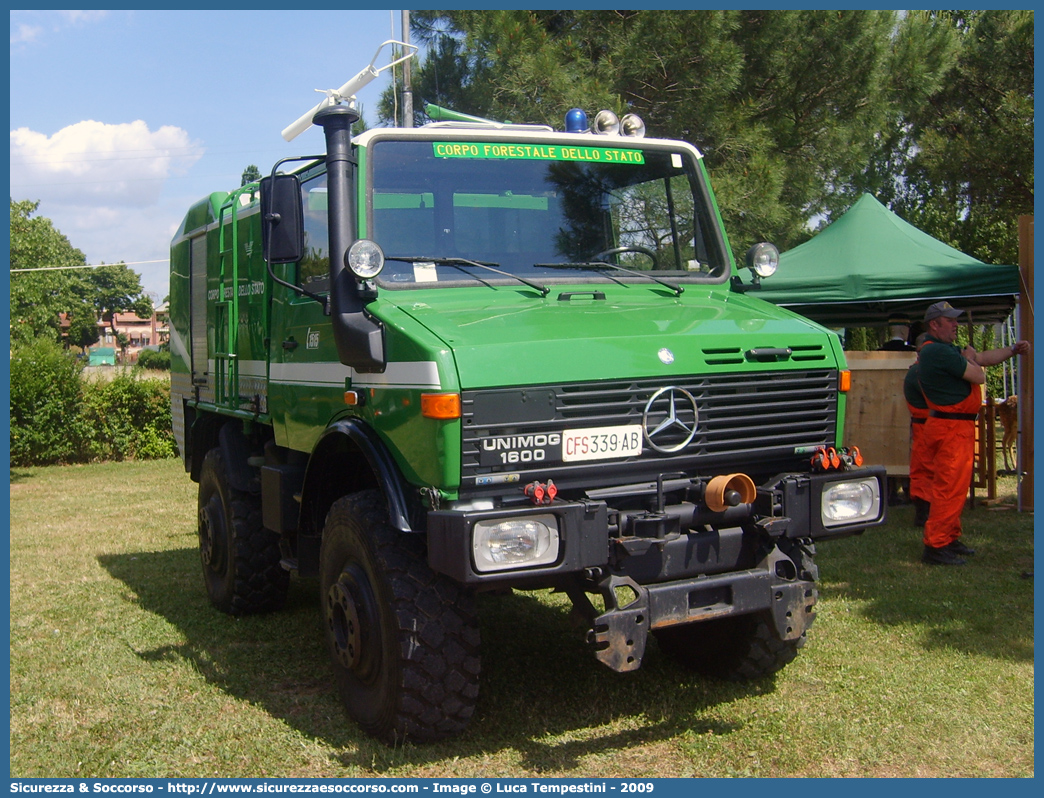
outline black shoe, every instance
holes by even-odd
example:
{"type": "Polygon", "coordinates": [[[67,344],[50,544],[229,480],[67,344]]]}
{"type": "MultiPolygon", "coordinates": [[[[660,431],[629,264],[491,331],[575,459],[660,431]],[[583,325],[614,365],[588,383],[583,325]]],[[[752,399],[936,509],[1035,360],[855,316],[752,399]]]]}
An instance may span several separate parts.
{"type": "Polygon", "coordinates": [[[943,565],[958,566],[963,565],[967,562],[947,547],[937,548],[925,545],[922,557],[920,562],[930,565],[943,565]]]}
{"type": "Polygon", "coordinates": [[[975,550],[968,547],[958,539],[953,541],[944,548],[956,555],[963,556],[971,556],[975,554],[975,550]]]}
{"type": "Polygon", "coordinates": [[[913,502],[915,510],[914,515],[914,524],[918,527],[923,527],[927,521],[930,510],[930,503],[923,499],[914,497],[913,502]]]}

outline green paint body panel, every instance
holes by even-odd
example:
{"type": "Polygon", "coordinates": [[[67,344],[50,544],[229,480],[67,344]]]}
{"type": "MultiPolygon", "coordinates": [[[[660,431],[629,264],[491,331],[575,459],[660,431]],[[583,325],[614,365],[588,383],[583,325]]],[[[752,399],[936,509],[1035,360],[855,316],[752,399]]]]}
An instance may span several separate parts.
{"type": "MultiPolygon", "coordinates": [[[[767,365],[745,358],[750,349],[786,346],[796,351],[792,360],[771,366],[782,370],[808,367],[810,362],[836,368],[836,355],[822,330],[759,301],[718,288],[689,288],[678,298],[657,284],[598,287],[606,299],[577,298],[558,300],[562,293],[591,291],[590,285],[556,286],[550,295],[540,298],[527,288],[478,288],[413,292],[401,309],[429,329],[453,351],[461,388],[467,389],[640,377],[669,377],[689,374],[765,371],[767,365]],[[673,361],[664,364],[657,355],[664,348],[671,350],[673,361]]],[[[383,305],[374,310],[380,316],[383,305]]]]}

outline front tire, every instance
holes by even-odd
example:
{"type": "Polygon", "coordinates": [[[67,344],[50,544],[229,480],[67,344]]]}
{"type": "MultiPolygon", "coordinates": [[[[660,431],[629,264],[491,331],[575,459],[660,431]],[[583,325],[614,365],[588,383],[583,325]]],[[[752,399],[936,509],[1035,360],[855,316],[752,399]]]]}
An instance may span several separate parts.
{"type": "Polygon", "coordinates": [[[201,563],[208,596],[212,604],[222,612],[235,615],[275,611],[283,606],[289,584],[289,573],[281,567],[278,535],[264,527],[261,520],[261,509],[257,496],[231,488],[221,448],[215,448],[207,453],[201,468],[198,499],[198,532],[201,563]]]}
{"type": "Polygon", "coordinates": [[[463,732],[473,714],[478,695],[480,666],[478,621],[472,593],[427,567],[423,538],[415,534],[402,533],[389,526],[384,502],[378,491],[369,490],[347,496],[334,503],[325,522],[320,558],[320,591],[325,639],[343,702],[350,716],[369,734],[391,745],[407,739],[424,743],[463,732]]]}

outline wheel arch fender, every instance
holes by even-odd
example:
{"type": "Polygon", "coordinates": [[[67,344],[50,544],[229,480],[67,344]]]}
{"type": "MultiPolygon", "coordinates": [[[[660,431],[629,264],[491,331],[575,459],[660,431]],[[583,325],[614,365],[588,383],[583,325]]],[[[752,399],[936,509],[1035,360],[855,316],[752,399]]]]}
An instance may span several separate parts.
{"type": "Polygon", "coordinates": [[[418,504],[409,500],[409,488],[390,452],[372,428],[358,419],[350,418],[336,421],[324,430],[314,448],[306,467],[301,497],[300,526],[304,534],[320,536],[326,515],[334,502],[344,495],[375,487],[384,494],[390,526],[402,532],[416,531],[411,519],[418,504]]]}
{"type": "Polygon", "coordinates": [[[189,473],[194,482],[199,482],[205,456],[215,447],[220,447],[224,460],[228,481],[234,489],[255,495],[260,490],[259,473],[256,467],[251,466],[248,461],[252,453],[252,444],[243,431],[243,426],[239,421],[211,413],[200,413],[193,421],[189,435],[189,473]]]}
{"type": "Polygon", "coordinates": [[[232,487],[242,492],[255,494],[260,492],[259,470],[248,463],[250,455],[250,445],[242,430],[242,424],[230,422],[220,427],[218,435],[218,443],[222,451],[227,470],[227,476],[232,487]]]}
{"type": "Polygon", "coordinates": [[[190,463],[189,472],[192,480],[198,483],[200,480],[203,462],[208,452],[213,448],[219,445],[219,435],[224,420],[215,414],[197,411],[193,408],[189,408],[192,417],[187,434],[187,440],[188,458],[190,463]]]}

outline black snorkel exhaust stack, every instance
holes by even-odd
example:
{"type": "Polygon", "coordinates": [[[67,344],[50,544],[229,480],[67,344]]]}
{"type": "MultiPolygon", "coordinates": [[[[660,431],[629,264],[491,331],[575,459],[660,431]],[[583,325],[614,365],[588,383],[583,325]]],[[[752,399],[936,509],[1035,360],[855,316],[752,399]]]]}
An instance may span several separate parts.
{"type": "Polygon", "coordinates": [[[357,278],[345,267],[345,256],[354,237],[352,227],[355,216],[351,153],[351,126],[361,117],[354,107],[342,105],[324,107],[314,115],[313,122],[323,128],[326,141],[331,312],[333,332],[340,362],[360,372],[369,373],[384,371],[385,365],[383,328],[365,311],[364,291],[357,278]]]}

